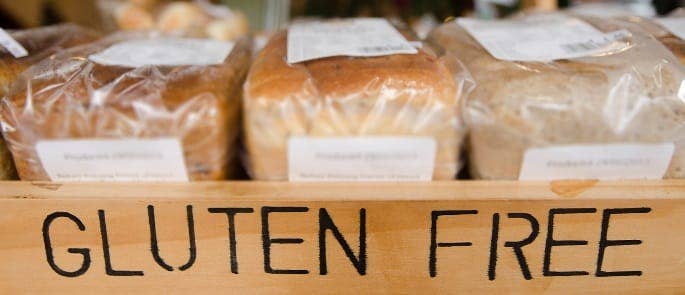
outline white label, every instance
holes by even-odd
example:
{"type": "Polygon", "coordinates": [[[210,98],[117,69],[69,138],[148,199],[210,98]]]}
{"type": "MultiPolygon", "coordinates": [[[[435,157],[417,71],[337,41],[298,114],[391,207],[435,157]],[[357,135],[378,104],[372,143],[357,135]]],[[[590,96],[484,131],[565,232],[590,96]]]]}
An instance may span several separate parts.
{"type": "Polygon", "coordinates": [[[685,17],[670,17],[668,18],[657,18],[656,21],[662,26],[669,31],[674,35],[681,39],[685,40],[685,17]]]}
{"type": "Polygon", "coordinates": [[[19,58],[23,57],[28,56],[28,51],[19,43],[13,38],[4,30],[0,27],[0,45],[9,51],[15,58],[19,58]]]}
{"type": "Polygon", "coordinates": [[[57,140],[41,141],[36,144],[36,149],[43,167],[53,181],[67,182],[86,181],[137,182],[184,182],[188,181],[181,145],[178,139],[166,139],[128,139],[116,140],[100,139],[78,140],[57,140]]]}
{"type": "Polygon", "coordinates": [[[429,137],[354,137],[324,138],[294,137],[289,139],[288,155],[289,177],[290,181],[431,181],[433,173],[436,150],[436,143],[434,139],[429,137]]]}
{"type": "Polygon", "coordinates": [[[460,18],[456,21],[463,27],[492,55],[498,59],[510,61],[549,61],[561,59],[568,59],[620,51],[626,48],[628,44],[620,40],[630,37],[631,33],[625,30],[603,33],[584,21],[559,14],[533,16],[522,19],[510,20],[482,20],[467,18],[460,18]]]}
{"type": "Polygon", "coordinates": [[[287,50],[287,63],[294,63],[326,57],[341,56],[370,57],[397,54],[414,54],[418,53],[417,49],[385,19],[377,18],[360,18],[354,19],[339,20],[322,22],[305,22],[292,24],[288,29],[287,50]]]}
{"type": "Polygon", "coordinates": [[[223,63],[232,50],[234,43],[225,41],[202,39],[168,38],[153,38],[151,39],[144,39],[125,41],[117,43],[98,53],[88,56],[91,61],[104,65],[131,67],[133,68],[147,65],[166,66],[177,66],[192,65],[203,66],[223,63]]]}
{"type": "Polygon", "coordinates": [[[608,180],[631,179],[662,179],[669,165],[674,152],[674,143],[663,143],[661,144],[619,144],[597,145],[567,145],[528,149],[525,154],[523,163],[520,173],[519,180],[545,180],[568,179],[591,179],[608,180]]]}

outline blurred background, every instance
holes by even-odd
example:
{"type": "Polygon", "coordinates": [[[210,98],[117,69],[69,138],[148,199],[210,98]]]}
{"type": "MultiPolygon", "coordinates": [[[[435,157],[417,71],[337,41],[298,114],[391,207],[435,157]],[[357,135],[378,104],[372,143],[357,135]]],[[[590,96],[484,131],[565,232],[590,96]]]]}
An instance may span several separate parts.
{"type": "MultiPolygon", "coordinates": [[[[570,8],[580,13],[616,16],[626,14],[646,16],[664,15],[683,5],[684,0],[638,0],[604,1],[545,0],[380,0],[221,0],[211,4],[223,4],[235,11],[241,11],[250,27],[257,31],[270,31],[281,27],[290,20],[302,17],[328,17],[379,16],[402,19],[420,31],[422,26],[429,27],[433,24],[454,16],[475,15],[485,18],[493,18],[502,17],[526,9],[540,9],[549,10],[570,8]]],[[[113,5],[122,5],[130,2],[143,7],[153,5],[159,6],[162,0],[0,0],[0,26],[4,28],[24,28],[63,22],[72,22],[99,29],[111,30],[113,26],[107,14],[116,10],[113,5]]]]}

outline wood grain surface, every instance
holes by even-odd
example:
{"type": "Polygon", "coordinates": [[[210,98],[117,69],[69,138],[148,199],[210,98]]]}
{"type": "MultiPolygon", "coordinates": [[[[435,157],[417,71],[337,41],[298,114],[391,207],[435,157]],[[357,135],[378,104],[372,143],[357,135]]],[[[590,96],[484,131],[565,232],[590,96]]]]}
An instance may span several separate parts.
{"type": "Polygon", "coordinates": [[[596,182],[592,181],[540,182],[490,182],[468,181],[396,184],[308,184],[245,182],[217,182],[178,184],[76,184],[0,182],[0,293],[102,294],[267,293],[340,294],[363,293],[415,294],[419,293],[558,294],[685,294],[685,181],[596,182]]]}

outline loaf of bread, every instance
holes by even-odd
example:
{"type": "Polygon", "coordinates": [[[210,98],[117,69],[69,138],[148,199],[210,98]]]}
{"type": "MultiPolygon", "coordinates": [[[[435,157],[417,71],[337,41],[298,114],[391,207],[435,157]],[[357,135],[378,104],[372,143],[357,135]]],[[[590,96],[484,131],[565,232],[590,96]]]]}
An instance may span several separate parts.
{"type": "Polygon", "coordinates": [[[456,22],[443,24],[429,35],[428,42],[438,44],[465,62],[477,85],[466,104],[464,117],[470,131],[468,148],[470,171],[475,179],[518,179],[525,151],[530,148],[574,144],[629,143],[650,143],[675,142],[675,153],[664,177],[669,178],[685,178],[685,103],[678,93],[685,78],[685,71],[670,51],[634,24],[618,21],[586,17],[583,19],[604,33],[621,28],[629,30],[632,35],[626,39],[628,46],[623,50],[607,54],[547,62],[515,62],[496,59],[476,40],[456,22]]]}
{"type": "MultiPolygon", "coordinates": [[[[12,84],[20,73],[30,66],[46,58],[67,48],[93,41],[98,37],[96,33],[90,30],[74,25],[68,24],[15,31],[10,31],[9,34],[13,38],[27,50],[28,56],[20,58],[16,58],[8,51],[4,48],[0,48],[0,97],[4,97],[12,84]]],[[[2,136],[0,136],[0,180],[16,178],[16,173],[10,153],[6,146],[2,136]]]]}
{"type": "Polygon", "coordinates": [[[459,62],[446,57],[439,57],[428,48],[419,49],[417,54],[400,54],[377,57],[330,57],[292,64],[286,63],[287,45],[287,32],[282,32],[274,35],[254,61],[244,87],[244,135],[249,162],[248,169],[252,177],[261,180],[288,180],[288,141],[293,136],[326,137],[396,136],[421,136],[434,138],[438,144],[433,175],[433,179],[442,180],[454,178],[460,166],[459,152],[464,132],[459,107],[463,96],[470,87],[470,78],[459,62]]]}
{"type": "Polygon", "coordinates": [[[49,180],[49,176],[42,165],[36,150],[36,143],[42,140],[78,139],[179,138],[181,145],[189,180],[213,180],[224,179],[230,171],[236,150],[234,144],[239,133],[240,87],[247,72],[251,55],[251,40],[243,39],[236,43],[224,61],[214,65],[162,65],[124,66],[96,63],[89,57],[123,41],[156,39],[156,35],[140,33],[123,33],[114,35],[100,41],[64,52],[33,66],[23,73],[8,96],[3,101],[2,118],[7,127],[4,133],[16,163],[21,180],[49,180]]]}

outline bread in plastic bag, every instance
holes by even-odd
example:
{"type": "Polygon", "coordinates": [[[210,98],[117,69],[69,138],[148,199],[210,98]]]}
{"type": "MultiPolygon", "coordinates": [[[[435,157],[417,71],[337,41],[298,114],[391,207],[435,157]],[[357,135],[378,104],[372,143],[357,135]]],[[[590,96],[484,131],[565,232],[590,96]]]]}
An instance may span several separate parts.
{"type": "Polygon", "coordinates": [[[4,139],[0,136],[0,180],[9,180],[16,179],[17,175],[16,174],[16,170],[12,158],[11,154],[5,143],[4,139]]]}
{"type": "Polygon", "coordinates": [[[432,179],[437,180],[453,179],[461,166],[460,149],[464,133],[463,123],[460,116],[460,107],[463,97],[472,89],[472,82],[468,73],[458,61],[446,56],[438,56],[429,48],[421,48],[418,54],[399,54],[377,57],[351,57],[345,56],[331,57],[291,64],[286,62],[287,42],[287,31],[275,34],[255,59],[244,87],[244,138],[248,156],[248,171],[253,178],[261,180],[288,180],[288,142],[291,137],[300,136],[322,138],[341,137],[390,136],[421,136],[434,138],[438,144],[432,179]]]}
{"type": "Polygon", "coordinates": [[[625,22],[584,17],[586,21],[602,32],[609,32],[620,28],[628,30],[633,35],[627,38],[628,46],[623,50],[606,54],[546,62],[515,62],[496,59],[456,21],[444,24],[429,34],[428,42],[438,44],[465,62],[477,85],[466,104],[464,117],[470,132],[468,150],[471,176],[478,179],[515,179],[519,177],[525,152],[530,148],[577,144],[634,143],[651,143],[674,142],[675,151],[664,178],[685,178],[685,97],[679,96],[685,72],[672,53],[636,25],[625,22]]]}
{"type": "MultiPolygon", "coordinates": [[[[8,51],[4,48],[0,49],[0,97],[4,97],[11,85],[16,79],[18,75],[28,67],[46,58],[67,48],[93,41],[99,36],[96,33],[90,30],[71,24],[59,25],[14,31],[8,31],[9,35],[25,48],[28,52],[28,56],[16,58],[8,51]]],[[[5,179],[12,179],[16,178],[16,173],[10,152],[7,148],[2,136],[0,136],[0,180],[5,179]]]]}
{"type": "Polygon", "coordinates": [[[239,133],[240,87],[249,67],[251,55],[251,40],[245,39],[236,42],[224,61],[217,64],[168,66],[147,65],[135,67],[99,64],[89,57],[122,42],[134,40],[151,40],[150,44],[157,44],[162,37],[151,33],[119,33],[85,46],[77,47],[59,54],[30,68],[21,76],[8,96],[3,101],[2,118],[7,128],[4,133],[17,165],[17,169],[22,180],[50,180],[49,176],[42,165],[36,150],[36,144],[42,140],[81,139],[179,138],[189,180],[220,180],[230,175],[236,149],[234,145],[239,133]]]}
{"type": "MultiPolygon", "coordinates": [[[[685,40],[679,38],[659,24],[651,19],[634,16],[630,17],[625,17],[620,19],[622,20],[635,23],[653,36],[669,49],[680,61],[683,64],[685,64],[685,40]]],[[[685,14],[685,10],[680,12],[685,14]]],[[[680,17],[685,17],[685,16],[677,16],[680,17]]]]}

